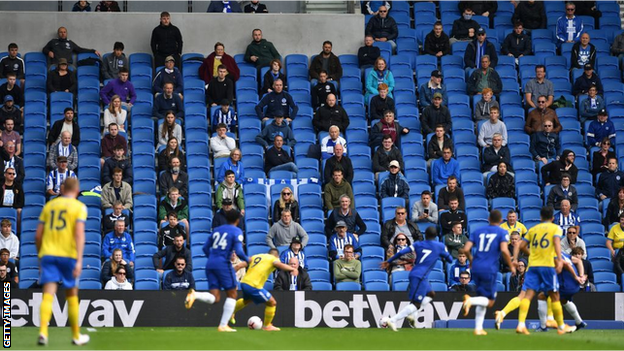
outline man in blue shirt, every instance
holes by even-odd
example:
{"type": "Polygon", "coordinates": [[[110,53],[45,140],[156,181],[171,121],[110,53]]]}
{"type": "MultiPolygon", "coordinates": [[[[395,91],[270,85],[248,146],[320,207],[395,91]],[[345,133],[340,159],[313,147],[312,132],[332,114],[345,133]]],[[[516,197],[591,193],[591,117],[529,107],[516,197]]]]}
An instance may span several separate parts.
{"type": "Polygon", "coordinates": [[[442,184],[446,184],[448,177],[452,175],[457,176],[455,177],[460,178],[459,162],[453,158],[453,152],[451,148],[446,147],[442,149],[443,153],[442,157],[433,162],[432,167],[432,180],[435,185],[442,184]]]}

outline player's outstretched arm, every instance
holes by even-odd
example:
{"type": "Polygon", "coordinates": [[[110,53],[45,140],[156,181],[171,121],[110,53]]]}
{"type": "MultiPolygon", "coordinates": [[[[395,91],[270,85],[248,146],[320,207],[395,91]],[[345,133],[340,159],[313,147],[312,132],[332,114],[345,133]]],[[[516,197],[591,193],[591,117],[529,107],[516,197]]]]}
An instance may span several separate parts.
{"type": "Polygon", "coordinates": [[[297,276],[298,274],[298,269],[296,269],[288,265],[278,261],[274,261],[276,262],[273,262],[274,267],[275,267],[281,270],[291,272],[293,276],[297,276]]]}
{"type": "Polygon", "coordinates": [[[43,233],[44,228],[44,224],[40,222],[37,227],[36,232],[35,242],[38,253],[39,252],[41,248],[43,233]]]}
{"type": "Polygon", "coordinates": [[[557,273],[560,273],[563,267],[563,260],[561,254],[560,237],[558,236],[553,236],[553,244],[555,249],[556,255],[555,262],[555,266],[557,273]]]}
{"type": "Polygon", "coordinates": [[[239,258],[244,262],[249,262],[249,261],[251,257],[249,257],[245,254],[242,243],[239,241],[240,242],[236,242],[234,246],[234,250],[239,258]]]}

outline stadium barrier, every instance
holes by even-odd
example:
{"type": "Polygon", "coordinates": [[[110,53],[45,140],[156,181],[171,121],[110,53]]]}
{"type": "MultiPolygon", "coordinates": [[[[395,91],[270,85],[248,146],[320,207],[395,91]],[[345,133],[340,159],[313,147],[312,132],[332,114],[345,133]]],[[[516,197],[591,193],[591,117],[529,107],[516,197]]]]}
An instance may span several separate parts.
{"type": "MultiPolygon", "coordinates": [[[[104,291],[86,290],[80,292],[80,322],[82,326],[99,327],[214,327],[218,325],[223,303],[208,305],[197,302],[191,310],[186,310],[183,303],[186,293],[182,291],[104,291]]],[[[324,292],[319,291],[293,292],[275,291],[274,295],[278,303],[275,325],[282,327],[297,327],[306,328],[323,327],[342,328],[347,327],[376,328],[380,319],[384,316],[393,315],[407,303],[405,292],[324,292]]],[[[579,293],[573,298],[584,320],[624,321],[624,293],[579,293]]],[[[462,293],[437,293],[435,300],[420,313],[417,323],[418,327],[432,328],[436,321],[450,321],[474,318],[474,311],[467,318],[461,314],[462,293]]],[[[41,290],[12,290],[11,297],[12,327],[39,326],[39,308],[42,298],[41,290]]],[[[51,326],[67,326],[67,308],[63,292],[54,301],[51,326]]],[[[263,316],[264,305],[251,305],[236,316],[240,327],[251,316],[263,316]]],[[[501,309],[516,293],[498,293],[495,309],[501,309]]],[[[537,319],[536,302],[532,304],[528,319],[537,319]]],[[[515,312],[510,315],[510,321],[518,316],[515,312]]]]}

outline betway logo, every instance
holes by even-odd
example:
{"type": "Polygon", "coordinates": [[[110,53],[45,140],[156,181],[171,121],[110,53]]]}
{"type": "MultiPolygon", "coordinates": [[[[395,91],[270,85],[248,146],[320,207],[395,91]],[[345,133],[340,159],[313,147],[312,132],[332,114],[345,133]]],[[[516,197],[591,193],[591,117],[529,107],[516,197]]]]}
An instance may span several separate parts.
{"type": "MultiPolygon", "coordinates": [[[[301,328],[311,328],[319,326],[322,322],[329,327],[334,328],[354,327],[359,328],[371,328],[371,321],[374,327],[379,327],[379,322],[382,317],[392,316],[409,304],[409,301],[401,301],[397,309],[393,301],[387,301],[382,309],[375,294],[354,294],[350,301],[333,300],[322,306],[315,300],[305,300],[305,291],[296,291],[295,296],[295,326],[301,328]],[[311,317],[306,320],[306,313],[309,309],[311,317]]],[[[443,301],[435,301],[419,310],[416,326],[420,328],[431,328],[435,319],[434,312],[439,316],[439,320],[453,320],[458,318],[463,302],[453,302],[448,311],[443,301]]],[[[400,320],[397,325],[402,325],[404,320],[400,320]]]]}
{"type": "MultiPolygon", "coordinates": [[[[99,299],[95,300],[81,299],[79,307],[79,324],[82,326],[86,316],[88,322],[86,324],[92,327],[113,327],[116,312],[124,327],[133,327],[144,303],[144,300],[137,300],[133,301],[129,312],[123,300],[113,300],[99,299]],[[92,308],[92,311],[87,315],[87,311],[92,308]]],[[[33,293],[32,298],[27,301],[15,298],[11,299],[12,321],[12,326],[18,327],[26,325],[29,320],[20,316],[29,316],[35,326],[40,326],[40,307],[42,299],[42,293],[33,293]]],[[[61,309],[56,296],[53,302],[53,318],[56,322],[57,326],[66,326],[68,323],[68,307],[66,302],[61,309]]]]}

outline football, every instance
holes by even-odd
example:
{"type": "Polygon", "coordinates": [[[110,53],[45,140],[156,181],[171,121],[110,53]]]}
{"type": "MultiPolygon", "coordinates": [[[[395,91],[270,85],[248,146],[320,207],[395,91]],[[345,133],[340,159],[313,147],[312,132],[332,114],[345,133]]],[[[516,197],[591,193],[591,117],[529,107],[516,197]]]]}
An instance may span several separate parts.
{"type": "Polygon", "coordinates": [[[254,330],[258,330],[262,328],[262,320],[257,316],[253,316],[249,318],[248,321],[247,326],[248,324],[249,329],[254,330]]]}

